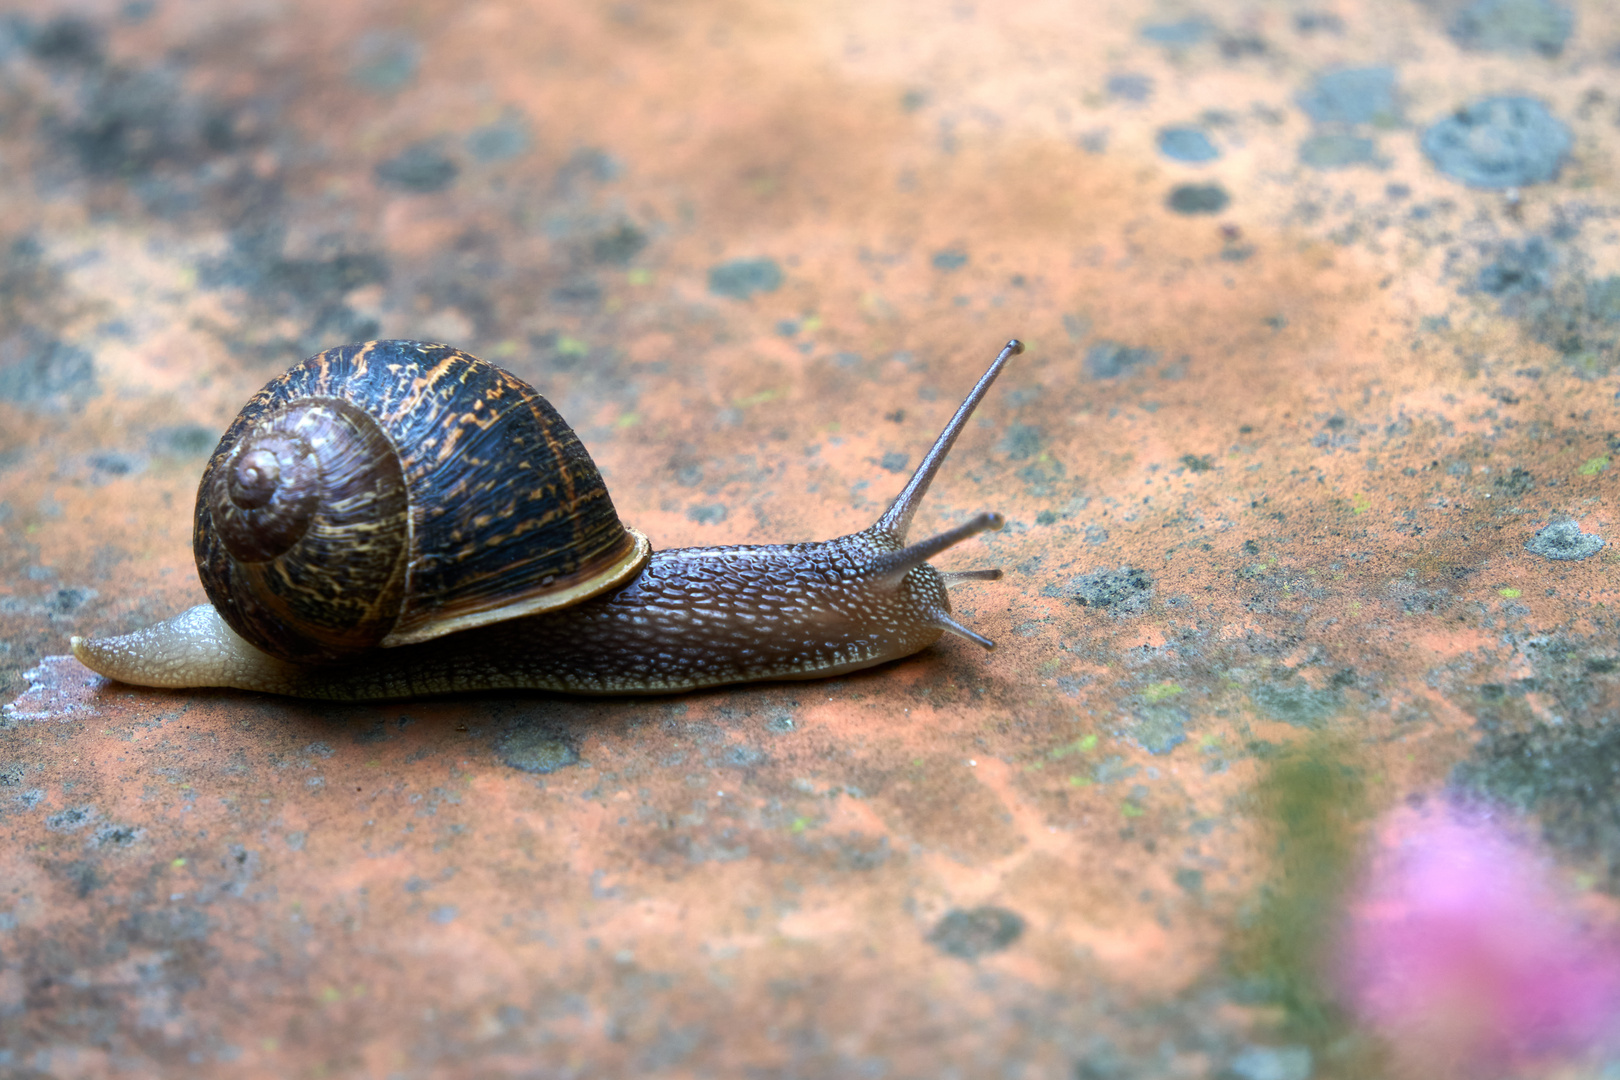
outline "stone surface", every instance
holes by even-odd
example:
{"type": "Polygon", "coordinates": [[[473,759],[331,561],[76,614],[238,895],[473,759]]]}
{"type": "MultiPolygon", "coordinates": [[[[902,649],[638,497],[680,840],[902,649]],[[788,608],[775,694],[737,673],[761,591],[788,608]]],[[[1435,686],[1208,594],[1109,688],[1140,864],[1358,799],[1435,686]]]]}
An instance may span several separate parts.
{"type": "Polygon", "coordinates": [[[1318,970],[1341,879],[1375,813],[1446,789],[1527,814],[1596,925],[1620,925],[1620,658],[1614,537],[1620,257],[1615,5],[1344,0],[1328,6],[845,3],[351,4],[85,3],[15,5],[0,30],[0,788],[0,1076],[1364,1077],[1382,1075],[1378,1047],[1345,1022],[1318,970]],[[867,526],[1003,341],[1028,342],[962,437],[918,515],[918,534],[996,509],[1008,524],[938,558],[943,569],[1001,566],[1006,576],[954,587],[955,616],[998,646],[948,639],[914,658],[853,676],[647,699],[576,700],[532,694],[337,707],[221,692],[155,693],[104,683],[64,656],[70,635],[127,632],[200,602],[189,533],[197,478],[227,420],[258,387],[303,355],[373,335],[444,340],[507,366],[546,392],[602,465],[621,516],[664,546],[809,540],[867,526]],[[1160,152],[1161,131],[1198,131],[1220,156],[1192,162],[1160,152]]]}

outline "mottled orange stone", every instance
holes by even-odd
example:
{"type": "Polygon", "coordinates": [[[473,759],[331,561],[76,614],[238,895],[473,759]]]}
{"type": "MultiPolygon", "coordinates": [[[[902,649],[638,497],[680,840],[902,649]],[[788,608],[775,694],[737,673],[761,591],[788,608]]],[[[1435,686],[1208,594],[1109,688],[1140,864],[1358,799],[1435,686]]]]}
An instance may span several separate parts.
{"type": "MultiPolygon", "coordinates": [[[[0,1074],[27,1076],[1215,1076],[1247,1045],[1310,1047],[1316,1075],[1372,1075],[1343,1026],[1300,1030],[1243,967],[1255,911],[1282,888],[1266,776],[1291,751],[1328,754],[1358,779],[1348,850],[1374,811],[1436,790],[1488,758],[1500,732],[1598,724],[1616,708],[1614,327],[1602,305],[1619,267],[1614,5],[1570,0],[1576,31],[1557,56],[1488,50],[1447,33],[1461,3],[1159,7],[1136,0],[1017,4],[691,2],[133,5],[98,0],[72,9],[32,2],[0,47],[0,598],[0,1074]],[[954,588],[956,615],[999,648],[949,638],[910,660],[848,677],[639,700],[503,695],[346,708],[242,694],[146,692],[106,683],[65,657],[69,635],[124,633],[201,601],[190,546],[191,505],[211,442],[258,387],[309,352],[369,336],[443,340],[512,368],[569,417],[608,479],[619,515],[661,546],[795,541],[859,530],[881,512],[972,380],[1009,336],[1028,342],[957,446],[912,529],[917,537],[995,509],[1009,524],[940,558],[940,569],[1002,566],[1004,579],[954,588]],[[1472,189],[1435,169],[1418,144],[1426,126],[1479,96],[1534,95],[1574,134],[1558,179],[1512,191],[1472,189]],[[1297,100],[1323,71],[1391,68],[1399,114],[1337,127],[1312,122],[1297,100]],[[1588,558],[1558,562],[1525,549],[1540,528],[1568,517],[1607,543],[1588,558]],[[1374,140],[1375,159],[1331,169],[1301,163],[1300,144],[1322,133],[1374,140]],[[1221,151],[1201,165],[1161,154],[1160,129],[1193,125],[1221,151]],[[1230,201],[1213,214],[1170,209],[1178,185],[1219,185],[1230,201]]],[[[1560,841],[1565,803],[1542,801],[1560,866],[1612,920],[1620,840],[1560,841]]]]}

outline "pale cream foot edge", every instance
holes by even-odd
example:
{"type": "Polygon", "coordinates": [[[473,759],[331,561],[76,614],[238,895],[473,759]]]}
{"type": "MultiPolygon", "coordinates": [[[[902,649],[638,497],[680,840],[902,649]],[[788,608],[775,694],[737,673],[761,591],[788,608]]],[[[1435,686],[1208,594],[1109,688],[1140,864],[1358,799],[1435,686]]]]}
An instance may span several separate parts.
{"type": "Polygon", "coordinates": [[[210,605],[198,605],[173,618],[124,636],[101,639],[71,638],[72,654],[83,664],[107,678],[134,685],[164,688],[225,687],[276,692],[295,683],[298,667],[266,655],[236,635],[210,605]]]}

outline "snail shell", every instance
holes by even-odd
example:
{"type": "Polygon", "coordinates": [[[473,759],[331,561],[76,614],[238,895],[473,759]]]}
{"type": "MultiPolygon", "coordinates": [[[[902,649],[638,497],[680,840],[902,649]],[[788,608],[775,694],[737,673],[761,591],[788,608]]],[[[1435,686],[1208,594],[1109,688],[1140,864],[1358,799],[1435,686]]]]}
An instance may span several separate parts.
{"type": "Polygon", "coordinates": [[[306,663],[331,663],[378,646],[409,644],[505,619],[570,606],[624,583],[651,557],[647,538],[621,524],[602,478],[578,437],[545,398],[511,373],[449,346],[409,341],[374,341],[321,352],[274,380],[252,399],[222,437],[199,486],[194,535],[196,563],[209,599],[233,631],[275,658],[306,663]]]}

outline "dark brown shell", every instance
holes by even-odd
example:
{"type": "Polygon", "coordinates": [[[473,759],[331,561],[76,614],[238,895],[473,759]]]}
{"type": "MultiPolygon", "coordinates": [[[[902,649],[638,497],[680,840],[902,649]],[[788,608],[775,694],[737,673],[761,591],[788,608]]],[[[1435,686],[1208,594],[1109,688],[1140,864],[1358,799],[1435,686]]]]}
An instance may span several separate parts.
{"type": "Polygon", "coordinates": [[[196,565],[211,602],[236,632],[274,656],[297,661],[333,661],[370,649],[427,640],[456,630],[577,603],[626,581],[647,562],[647,540],[621,524],[599,473],[573,430],[535,389],[501,368],[447,346],[407,341],[379,341],[336,348],[312,357],[267,385],[243,409],[217,447],[199,486],[194,535],[196,565]]]}

